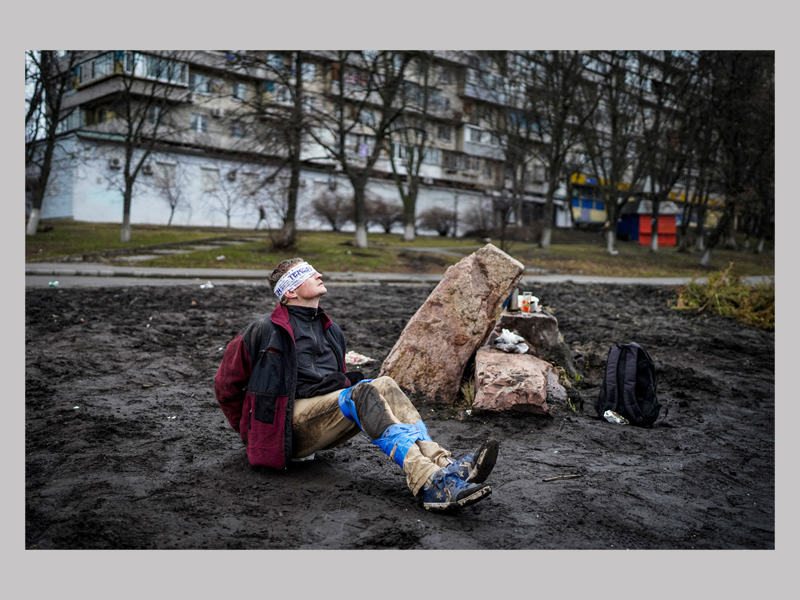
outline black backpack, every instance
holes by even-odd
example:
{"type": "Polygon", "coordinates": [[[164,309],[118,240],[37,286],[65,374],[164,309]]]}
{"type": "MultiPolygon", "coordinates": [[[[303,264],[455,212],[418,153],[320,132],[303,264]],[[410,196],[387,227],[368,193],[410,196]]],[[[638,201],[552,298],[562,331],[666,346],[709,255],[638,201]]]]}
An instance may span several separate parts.
{"type": "MultiPolygon", "coordinates": [[[[595,407],[599,419],[608,409],[624,417],[633,425],[651,427],[655,422],[663,405],[658,404],[657,393],[657,381],[654,362],[644,348],[635,343],[617,344],[611,347],[607,356],[605,374],[595,407]]],[[[668,411],[665,406],[665,419],[668,411]]]]}

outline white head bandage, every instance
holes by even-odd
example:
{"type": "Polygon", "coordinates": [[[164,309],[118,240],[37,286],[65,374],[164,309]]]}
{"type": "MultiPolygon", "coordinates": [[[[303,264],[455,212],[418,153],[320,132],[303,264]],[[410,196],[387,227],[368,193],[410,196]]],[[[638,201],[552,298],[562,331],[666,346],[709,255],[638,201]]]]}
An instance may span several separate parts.
{"type": "Polygon", "coordinates": [[[287,291],[292,291],[296,289],[301,285],[309,278],[316,274],[316,270],[311,265],[306,262],[302,262],[294,266],[282,276],[275,286],[274,291],[275,295],[280,299],[287,291]]]}

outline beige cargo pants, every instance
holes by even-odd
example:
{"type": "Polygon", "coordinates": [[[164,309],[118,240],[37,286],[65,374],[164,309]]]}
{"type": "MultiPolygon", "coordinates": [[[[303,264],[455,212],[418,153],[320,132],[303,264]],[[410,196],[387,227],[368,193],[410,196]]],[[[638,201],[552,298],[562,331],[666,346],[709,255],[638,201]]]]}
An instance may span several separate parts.
{"type": "MultiPolygon", "coordinates": [[[[340,409],[338,401],[340,390],[320,396],[296,400],[294,405],[292,433],[293,458],[304,458],[320,450],[328,449],[342,444],[361,431],[357,423],[346,418],[340,409]]],[[[448,465],[447,459],[452,454],[434,442],[418,440],[411,446],[402,463],[408,486],[415,496],[419,493],[429,477],[439,469],[448,465]]],[[[385,406],[388,418],[396,423],[414,424],[421,419],[420,414],[392,378],[385,376],[374,379],[370,382],[377,390],[385,406]]]]}

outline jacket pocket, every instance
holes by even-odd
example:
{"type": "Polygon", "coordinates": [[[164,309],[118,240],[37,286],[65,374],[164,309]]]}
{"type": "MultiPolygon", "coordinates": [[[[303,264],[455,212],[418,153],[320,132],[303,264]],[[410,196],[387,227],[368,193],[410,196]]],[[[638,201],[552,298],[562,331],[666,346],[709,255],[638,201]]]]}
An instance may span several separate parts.
{"type": "Polygon", "coordinates": [[[271,396],[271,403],[272,416],[269,422],[262,421],[256,414],[259,404],[257,396],[254,401],[254,407],[249,425],[246,449],[249,461],[253,466],[264,466],[276,468],[286,468],[286,411],[288,400],[286,396],[279,397],[271,396]]]}
{"type": "Polygon", "coordinates": [[[254,418],[262,423],[273,424],[275,415],[277,394],[262,393],[254,392],[254,418]]]}

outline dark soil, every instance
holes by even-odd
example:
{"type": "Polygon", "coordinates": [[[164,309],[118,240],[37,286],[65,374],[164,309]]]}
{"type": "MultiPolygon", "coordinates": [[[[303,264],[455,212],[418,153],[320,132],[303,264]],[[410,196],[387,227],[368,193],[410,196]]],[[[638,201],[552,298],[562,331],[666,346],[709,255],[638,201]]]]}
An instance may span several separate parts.
{"type": "MultiPolygon", "coordinates": [[[[612,343],[636,341],[647,348],[657,365],[660,401],[670,407],[666,421],[650,430],[592,419],[593,409],[575,412],[563,408],[551,417],[524,415],[479,415],[458,420],[456,411],[428,398],[417,403],[434,439],[457,454],[473,450],[486,436],[500,439],[500,457],[489,481],[494,489],[491,498],[453,514],[428,513],[412,498],[400,469],[362,436],[281,472],[249,466],[239,436],[229,427],[213,396],[213,379],[225,345],[254,316],[273,309],[275,302],[266,287],[220,286],[205,291],[196,285],[86,289],[29,289],[26,293],[26,548],[184,548],[326,548],[349,549],[387,548],[496,549],[537,548],[775,548],[775,336],[715,315],[681,313],[667,308],[674,289],[645,286],[579,285],[568,283],[541,285],[533,291],[556,316],[582,376],[571,395],[596,400],[606,352],[612,343]]],[[[373,377],[405,325],[430,292],[431,287],[332,287],[322,304],[345,331],[349,348],[378,360],[362,370],[373,377]]]]}

